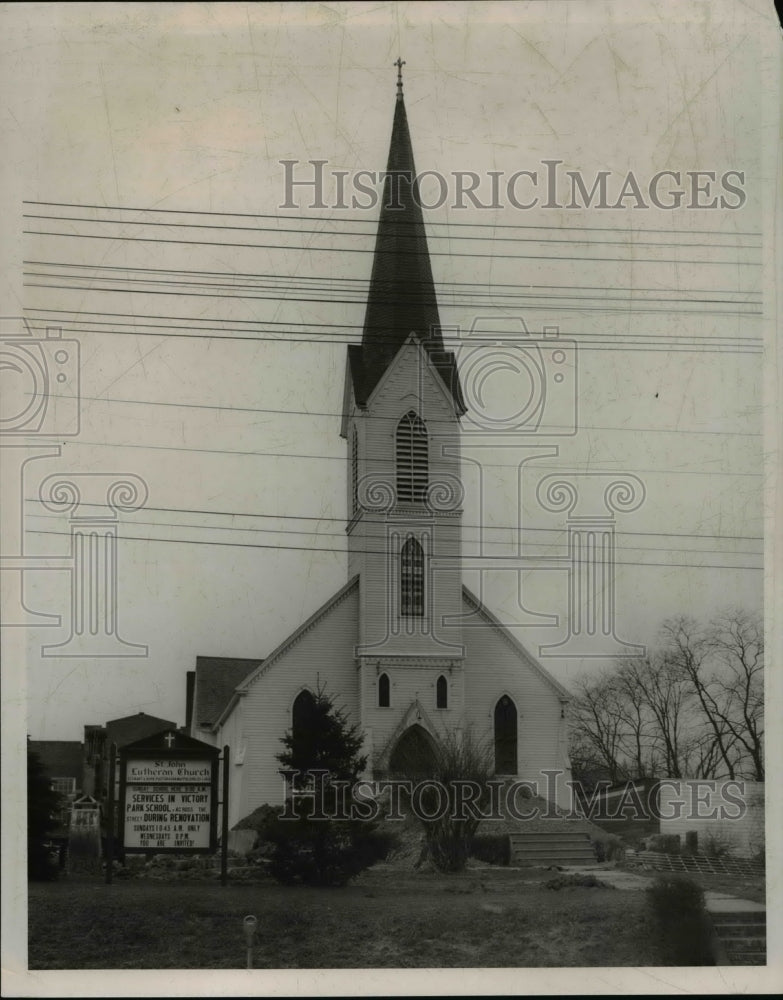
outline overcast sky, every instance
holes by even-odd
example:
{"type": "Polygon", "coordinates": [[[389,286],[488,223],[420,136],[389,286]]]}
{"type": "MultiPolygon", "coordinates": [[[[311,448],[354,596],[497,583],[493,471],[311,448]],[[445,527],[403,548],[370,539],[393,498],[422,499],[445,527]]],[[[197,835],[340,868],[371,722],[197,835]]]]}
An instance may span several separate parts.
{"type": "MultiPolygon", "coordinates": [[[[634,474],[646,487],[643,506],[618,518],[617,631],[624,640],[651,644],[661,620],[679,612],[703,618],[730,604],[761,611],[763,591],[762,231],[765,219],[762,159],[764,62],[753,8],[737,4],[557,4],[158,5],[34,5],[13,10],[4,70],[13,83],[4,131],[11,137],[3,168],[9,270],[4,271],[4,315],[24,314],[39,331],[53,323],[80,344],[80,434],[61,443],[61,455],[31,463],[23,491],[26,553],[58,557],[68,551],[68,520],[35,502],[41,481],[53,473],[134,473],[150,490],[145,508],[120,516],[118,608],[121,636],[150,648],[144,658],[43,658],[40,645],[64,641],[70,629],[69,575],[61,570],[27,574],[27,606],[64,617],[62,627],[27,630],[28,732],[35,738],[80,739],[83,727],[140,710],[184,723],[185,676],[199,654],[262,658],[345,582],[345,443],[339,436],[346,344],[360,337],[377,210],[300,209],[282,212],[283,160],[328,160],[327,170],[384,169],[394,107],[396,57],[403,56],[406,103],[418,171],[543,172],[542,159],[592,179],[605,169],[613,192],[632,170],[643,190],[657,171],[743,171],[744,204],[737,209],[596,209],[438,208],[425,212],[443,323],[466,331],[476,317],[523,318],[532,335],[551,325],[578,344],[577,434],[541,440],[560,449],[523,482],[526,554],[565,555],[565,514],[542,512],[534,494],[540,476],[553,472],[634,474]]],[[[482,508],[476,476],[466,474],[465,551],[476,552],[479,524],[493,525],[491,554],[510,554],[519,513],[514,456],[486,457],[491,502],[482,508]]],[[[525,577],[528,608],[563,618],[568,606],[565,574],[537,569],[525,577]]],[[[508,573],[487,573],[483,597],[505,621],[521,621],[515,583],[508,573]]],[[[545,664],[566,685],[598,662],[561,658],[545,664]]],[[[520,628],[516,635],[532,650],[566,636],[560,629],[520,628]]],[[[513,380],[500,376],[492,388],[498,400],[514,396],[513,380]]]]}

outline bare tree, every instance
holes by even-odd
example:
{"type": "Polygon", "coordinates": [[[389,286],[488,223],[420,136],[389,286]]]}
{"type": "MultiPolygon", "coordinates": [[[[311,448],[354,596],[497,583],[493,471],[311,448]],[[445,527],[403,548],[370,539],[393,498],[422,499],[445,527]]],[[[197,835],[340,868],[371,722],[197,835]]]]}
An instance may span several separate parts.
{"type": "Polygon", "coordinates": [[[692,738],[688,731],[691,695],[687,686],[665,658],[657,653],[636,661],[630,660],[626,662],[626,686],[635,686],[648,709],[651,717],[650,734],[653,748],[661,755],[664,773],[670,777],[679,778],[684,776],[692,738]]]}
{"type": "Polygon", "coordinates": [[[763,630],[759,617],[738,609],[719,614],[704,628],[686,617],[665,621],[662,631],[667,641],[666,656],[673,669],[686,679],[699,705],[702,717],[711,731],[726,774],[731,779],[748,770],[755,780],[764,780],[763,739],[763,683],[764,651],[763,630]]]}
{"type": "Polygon", "coordinates": [[[663,647],[646,657],[623,660],[577,685],[577,696],[570,710],[572,762],[575,774],[602,771],[614,783],[629,777],[681,777],[710,778],[747,776],[763,781],[763,681],[764,647],[761,619],[745,611],[735,610],[718,615],[705,626],[685,617],[667,620],[662,627],[663,647]]]}
{"type": "Polygon", "coordinates": [[[572,731],[572,742],[579,747],[580,754],[585,761],[591,758],[602,768],[606,770],[610,781],[615,784],[628,775],[623,763],[623,706],[610,674],[605,674],[591,680],[578,683],[578,697],[572,705],[570,714],[572,731]]]}
{"type": "Polygon", "coordinates": [[[764,723],[764,639],[761,618],[739,609],[721,613],[711,622],[708,634],[708,644],[717,663],[714,683],[719,693],[717,700],[721,708],[721,720],[743,752],[744,759],[750,764],[750,774],[756,780],[763,781],[765,776],[763,745],[764,723]]]}

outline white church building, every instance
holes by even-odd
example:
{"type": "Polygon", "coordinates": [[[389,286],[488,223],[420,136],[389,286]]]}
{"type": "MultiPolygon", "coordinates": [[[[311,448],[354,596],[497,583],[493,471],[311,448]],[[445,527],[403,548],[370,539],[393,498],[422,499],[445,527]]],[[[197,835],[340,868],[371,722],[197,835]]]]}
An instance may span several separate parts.
{"type": "MultiPolygon", "coordinates": [[[[341,434],[346,440],[348,577],[332,597],[261,661],[200,657],[188,680],[188,731],[192,736],[231,750],[230,824],[264,804],[283,801],[284,789],[277,759],[284,731],[307,716],[307,704],[320,683],[364,734],[368,778],[378,779],[395,771],[395,758],[411,747],[424,748],[446,731],[467,730],[493,745],[496,774],[537,782],[544,796],[550,786],[543,772],[557,769],[569,778],[566,708],[570,695],[463,584],[461,559],[462,489],[460,474],[460,419],[466,411],[454,356],[444,349],[422,214],[414,179],[416,172],[400,80],[361,345],[348,347],[341,434]],[[394,182],[400,197],[395,208],[390,185],[394,182]]],[[[566,804],[563,778],[550,795],[566,804]]]]}

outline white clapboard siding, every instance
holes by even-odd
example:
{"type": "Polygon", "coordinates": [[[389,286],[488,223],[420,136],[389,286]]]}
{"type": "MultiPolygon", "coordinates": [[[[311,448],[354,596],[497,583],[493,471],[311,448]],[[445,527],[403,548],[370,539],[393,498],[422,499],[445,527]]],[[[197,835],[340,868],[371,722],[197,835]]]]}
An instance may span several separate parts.
{"type": "Polygon", "coordinates": [[[243,764],[231,766],[233,786],[229,812],[231,826],[263,803],[278,804],[283,801],[283,784],[275,755],[282,750],[281,738],[290,726],[293,701],[303,688],[315,691],[319,678],[327,693],[333,696],[338,707],[345,708],[354,721],[358,722],[358,691],[354,650],[357,640],[358,604],[358,584],[354,584],[343,590],[290,641],[284,644],[280,653],[269,658],[246,684],[247,693],[240,699],[243,731],[240,736],[236,724],[237,704],[221,728],[219,743],[229,743],[234,759],[244,746],[243,764]]]}
{"type": "MultiPolygon", "coordinates": [[[[518,778],[539,782],[539,794],[544,798],[551,798],[565,808],[571,804],[563,781],[570,778],[570,767],[567,756],[566,719],[561,717],[567,693],[548,677],[529,654],[525,654],[503,628],[488,620],[485,628],[464,628],[464,637],[467,653],[464,665],[465,677],[465,700],[468,718],[480,729],[492,733],[495,705],[501,696],[506,693],[515,701],[518,715],[518,778]],[[564,773],[557,783],[554,796],[552,782],[543,772],[560,768],[564,773]]],[[[465,598],[464,607],[466,613],[474,611],[476,606],[472,597],[465,598]]]]}

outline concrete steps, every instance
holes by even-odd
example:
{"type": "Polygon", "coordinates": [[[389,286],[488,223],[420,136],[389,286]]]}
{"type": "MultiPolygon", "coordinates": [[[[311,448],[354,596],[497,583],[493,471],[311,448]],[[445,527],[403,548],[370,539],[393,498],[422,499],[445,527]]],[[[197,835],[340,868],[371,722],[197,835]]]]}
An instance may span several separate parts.
{"type": "Polygon", "coordinates": [[[749,910],[735,909],[718,911],[711,909],[710,915],[723,962],[719,964],[744,965],[766,965],[766,912],[762,909],[749,910]]]}
{"type": "Polygon", "coordinates": [[[510,833],[510,862],[512,866],[533,865],[572,865],[595,864],[596,858],[590,839],[586,833],[574,832],[540,833],[532,832],[510,833]]]}

